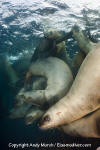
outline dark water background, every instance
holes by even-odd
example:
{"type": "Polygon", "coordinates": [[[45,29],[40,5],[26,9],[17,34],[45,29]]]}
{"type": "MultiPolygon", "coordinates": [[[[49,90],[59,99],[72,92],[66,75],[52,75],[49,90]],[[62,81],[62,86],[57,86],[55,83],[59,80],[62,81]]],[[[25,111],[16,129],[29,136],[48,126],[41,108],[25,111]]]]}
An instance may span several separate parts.
{"type": "MultiPolygon", "coordinates": [[[[88,33],[95,39],[99,41],[100,39],[100,0],[26,0],[0,0],[0,60],[2,57],[6,57],[10,63],[14,63],[24,55],[27,55],[34,52],[34,50],[39,41],[43,36],[43,32],[49,28],[55,28],[58,30],[66,31],[67,33],[71,29],[74,24],[77,24],[88,33]]],[[[60,134],[58,131],[40,131],[36,124],[29,126],[25,126],[23,119],[13,120],[8,119],[7,114],[10,109],[11,109],[13,101],[13,95],[12,90],[10,90],[8,85],[7,80],[2,71],[0,69],[0,111],[1,115],[0,128],[0,144],[8,144],[9,142],[14,143],[30,142],[34,143],[39,141],[52,142],[62,140],[61,132],[60,134]]],[[[72,57],[77,51],[78,47],[76,43],[72,38],[66,42],[67,49],[71,51],[70,56],[72,57]]],[[[68,143],[73,141],[71,137],[66,137],[68,143]]],[[[80,139],[73,139],[77,141],[80,139]]],[[[82,141],[87,141],[86,139],[82,141]]]]}

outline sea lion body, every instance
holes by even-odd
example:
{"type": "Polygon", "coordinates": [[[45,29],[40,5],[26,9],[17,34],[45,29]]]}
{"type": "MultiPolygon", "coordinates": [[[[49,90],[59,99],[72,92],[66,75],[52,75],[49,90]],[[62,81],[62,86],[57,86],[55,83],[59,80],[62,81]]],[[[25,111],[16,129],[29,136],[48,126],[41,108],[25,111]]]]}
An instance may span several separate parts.
{"type": "Polygon", "coordinates": [[[65,125],[61,127],[62,131],[65,131],[63,132],[72,136],[76,136],[79,137],[79,136],[83,137],[100,138],[100,109],[98,110],[97,110],[91,114],[88,115],[82,118],[71,123],[67,125],[65,125]]]}
{"type": "Polygon", "coordinates": [[[45,90],[41,90],[23,91],[21,90],[17,96],[17,100],[18,99],[21,101],[20,99],[24,99],[24,100],[33,104],[34,105],[39,105],[41,106],[46,103],[46,105],[51,105],[55,103],[55,102],[66,94],[69,89],[70,85],[71,86],[73,79],[71,71],[68,66],[67,64],[66,64],[61,60],[55,57],[50,57],[46,59],[40,59],[33,63],[31,65],[28,73],[28,77],[35,76],[33,75],[41,76],[45,77],[47,80],[47,86],[45,90]]]}

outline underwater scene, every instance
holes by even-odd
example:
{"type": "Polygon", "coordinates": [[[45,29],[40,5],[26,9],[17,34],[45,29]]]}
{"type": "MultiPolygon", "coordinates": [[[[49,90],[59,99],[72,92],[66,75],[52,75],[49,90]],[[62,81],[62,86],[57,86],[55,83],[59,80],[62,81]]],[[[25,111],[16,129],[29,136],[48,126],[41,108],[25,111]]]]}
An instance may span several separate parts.
{"type": "Polygon", "coordinates": [[[87,150],[100,150],[100,71],[100,46],[99,42],[100,40],[100,0],[25,0],[0,0],[0,150],[6,149],[9,150],[15,149],[36,150],[36,149],[68,150],[82,149],[87,150]]]}

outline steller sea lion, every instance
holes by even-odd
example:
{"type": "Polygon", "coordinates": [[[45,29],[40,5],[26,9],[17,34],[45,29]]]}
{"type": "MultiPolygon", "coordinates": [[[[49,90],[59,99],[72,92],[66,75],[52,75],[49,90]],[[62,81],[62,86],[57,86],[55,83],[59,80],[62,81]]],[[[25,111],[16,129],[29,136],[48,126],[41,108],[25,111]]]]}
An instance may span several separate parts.
{"type": "Polygon", "coordinates": [[[28,125],[32,124],[34,121],[41,117],[42,117],[45,112],[44,110],[40,109],[41,108],[34,106],[36,107],[32,107],[27,113],[25,117],[25,124],[28,125]]]}
{"type": "Polygon", "coordinates": [[[47,30],[49,31],[44,32],[44,38],[40,40],[40,42],[38,46],[37,46],[33,55],[31,59],[31,62],[35,62],[38,59],[50,57],[52,56],[55,57],[62,59],[64,62],[68,63],[68,60],[69,58],[66,50],[65,39],[67,39],[72,36],[71,32],[65,33],[66,32],[62,32],[52,29],[47,30]]]}
{"type": "MultiPolygon", "coordinates": [[[[100,109],[99,109],[95,111],[80,119],[72,122],[72,123],[58,127],[59,130],[62,131],[67,134],[72,136],[79,137],[79,136],[83,137],[87,137],[100,138],[100,109]]],[[[37,106],[36,108],[32,107],[27,113],[25,117],[25,121],[26,125],[30,125],[31,124],[37,119],[41,117],[42,117],[45,112],[46,111],[39,109],[37,106]]]]}

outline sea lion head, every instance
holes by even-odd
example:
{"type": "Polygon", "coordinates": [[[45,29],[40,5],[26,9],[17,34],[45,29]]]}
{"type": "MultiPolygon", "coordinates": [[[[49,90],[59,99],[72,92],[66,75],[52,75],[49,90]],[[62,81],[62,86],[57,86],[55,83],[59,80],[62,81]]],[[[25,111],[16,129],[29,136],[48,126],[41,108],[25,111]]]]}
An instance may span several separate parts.
{"type": "Polygon", "coordinates": [[[57,29],[49,29],[45,31],[44,32],[44,37],[50,40],[55,40],[59,38],[60,38],[61,34],[60,31],[55,30],[57,29]]]}

